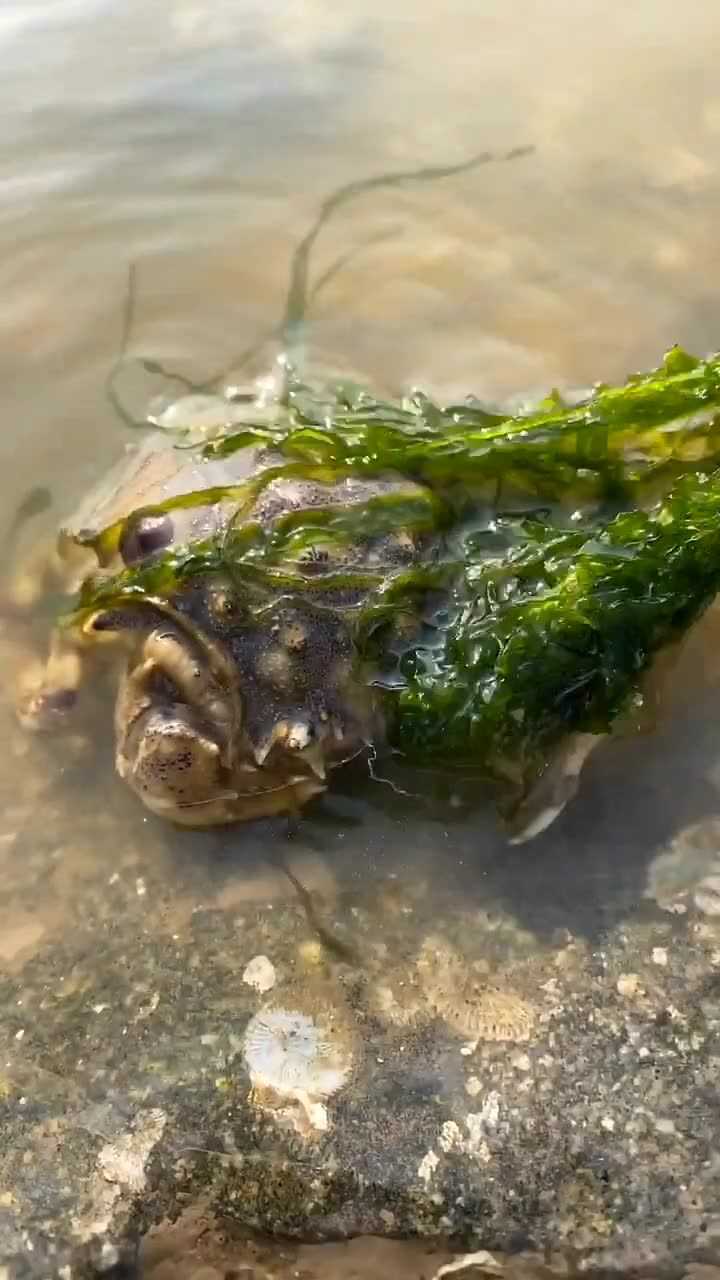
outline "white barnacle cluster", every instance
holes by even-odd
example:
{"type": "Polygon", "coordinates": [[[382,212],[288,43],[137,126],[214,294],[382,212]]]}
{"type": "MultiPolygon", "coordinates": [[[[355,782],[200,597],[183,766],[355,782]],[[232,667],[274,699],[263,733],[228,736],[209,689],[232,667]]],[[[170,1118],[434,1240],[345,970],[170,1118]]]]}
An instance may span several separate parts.
{"type": "Polygon", "coordinates": [[[326,1101],[344,1086],[350,1074],[353,1061],[352,1036],[343,1016],[327,1009],[316,1015],[297,1009],[275,1006],[261,1009],[248,1023],[243,1042],[243,1052],[251,1082],[253,1101],[280,1113],[300,1133],[326,1130],[328,1126],[326,1101]]]}

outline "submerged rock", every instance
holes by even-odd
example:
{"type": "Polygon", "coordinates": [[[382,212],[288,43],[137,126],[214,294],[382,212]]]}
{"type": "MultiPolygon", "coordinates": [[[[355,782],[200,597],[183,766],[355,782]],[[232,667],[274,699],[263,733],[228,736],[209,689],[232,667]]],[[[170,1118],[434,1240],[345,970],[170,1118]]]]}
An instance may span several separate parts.
{"type": "Polygon", "coordinates": [[[200,1204],[234,1226],[310,1243],[363,1234],[462,1242],[470,1255],[487,1250],[546,1249],[578,1266],[624,1272],[650,1266],[658,1275],[705,1255],[720,1243],[717,1097],[720,925],[700,910],[622,922],[594,946],[568,931],[544,940],[514,925],[510,914],[419,887],[379,880],[323,888],[321,908],[352,935],[361,963],[343,963],[317,941],[299,902],[270,888],[262,899],[253,888],[242,902],[243,867],[232,869],[233,890],[209,862],[180,887],[169,878],[174,858],[158,843],[138,877],[136,854],[111,873],[98,854],[93,874],[80,858],[87,911],[77,901],[72,926],[32,939],[26,957],[7,967],[0,985],[2,1052],[0,1075],[0,1255],[5,1277],[54,1277],[69,1280],[110,1271],[134,1253],[145,1231],[200,1204]],[[271,956],[278,985],[242,980],[254,960],[271,956]]]}
{"type": "MultiPolygon", "coordinates": [[[[720,1261],[720,919],[701,896],[714,873],[714,817],[699,842],[710,850],[681,873],[680,834],[703,809],[704,785],[682,736],[629,742],[595,769],[588,809],[542,840],[531,857],[500,843],[492,816],[478,811],[442,821],[385,788],[354,778],[350,792],[307,818],[290,843],[269,822],[210,837],[140,820],[130,797],[108,785],[102,759],[50,786],[35,743],[16,759],[17,729],[0,782],[0,861],[4,894],[0,956],[0,1277],[4,1280],[80,1280],[133,1267],[141,1240],[200,1211],[227,1230],[280,1238],[294,1249],[359,1235],[412,1240],[440,1251],[428,1278],[454,1255],[549,1256],[573,1272],[674,1278],[720,1261]],[[651,832],[643,795],[672,769],[677,782],[651,832]],[[276,863],[279,854],[307,893],[305,901],[276,863]],[[616,842],[618,806],[623,805],[624,840],[616,842]]],[[[717,702],[704,693],[701,721],[680,728],[708,757],[716,738],[717,702]]]]}

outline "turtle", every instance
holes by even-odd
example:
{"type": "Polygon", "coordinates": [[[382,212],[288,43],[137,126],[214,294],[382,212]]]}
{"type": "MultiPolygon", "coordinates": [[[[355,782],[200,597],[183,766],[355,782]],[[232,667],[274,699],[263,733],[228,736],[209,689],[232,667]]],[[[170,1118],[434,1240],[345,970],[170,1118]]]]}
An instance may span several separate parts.
{"type": "Polygon", "coordinates": [[[455,171],[466,165],[356,183],[329,198],[295,256],[274,376],[211,396],[207,385],[186,384],[187,395],[143,420],[139,437],[60,528],[56,541],[20,566],[9,588],[14,607],[32,608],[53,589],[71,601],[70,614],[53,628],[47,662],[22,688],[17,713],[27,730],[53,730],[70,723],[86,680],[106,658],[117,677],[114,723],[116,771],[152,813],[179,826],[206,827],[299,812],[328,786],[332,771],[383,744],[409,758],[479,771],[485,763],[510,796],[504,808],[508,839],[519,844],[547,830],[574,796],[587,758],[608,735],[656,702],[690,625],[720,590],[720,472],[712,471],[720,454],[720,356],[701,361],[673,348],[660,369],[564,403],[556,396],[514,417],[473,400],[441,410],[423,397],[388,405],[353,387],[314,388],[299,377],[310,250],[324,219],[346,198],[369,186],[455,171]]]}
{"type": "MultiPolygon", "coordinates": [[[[56,732],[71,723],[83,686],[100,664],[119,671],[114,720],[116,770],[150,811],[177,824],[202,827],[283,813],[294,814],[327,786],[327,774],[383,737],[380,701],[354,665],[351,614],[368,593],[353,585],[340,593],[316,591],[311,602],[280,598],[251,617],[234,584],[220,572],[206,575],[167,598],[92,610],[71,626],[52,629],[47,661],[24,679],[16,708],[20,723],[31,732],[56,732]]],[[[51,592],[73,601],[89,582],[96,586],[124,569],[152,564],[167,553],[258,524],[267,532],[298,510],[364,511],[374,499],[423,500],[422,487],[398,473],[333,481],[272,477],[249,503],[245,490],[284,461],[272,448],[249,446],[224,457],[202,457],[197,450],[215,432],[236,428],[246,415],[284,406],[289,372],[296,369],[304,334],[309,256],[322,225],[343,202],[376,187],[443,178],[497,158],[484,151],[468,161],[361,180],[333,192],[296,250],[279,337],[281,348],[270,375],[220,398],[209,394],[210,383],[186,385],[188,393],[158,418],[131,419],[109,379],[110,399],[126,423],[143,431],[61,525],[49,545],[44,541],[16,568],[7,591],[11,607],[30,611],[51,592]],[[195,427],[175,433],[167,426],[187,421],[188,410],[195,427]],[[209,412],[198,427],[198,398],[209,412]]],[[[301,570],[308,579],[331,566],[353,576],[371,567],[375,575],[414,562],[421,551],[420,541],[404,530],[377,534],[360,530],[352,546],[324,545],[321,537],[304,547],[301,570]]],[[[521,146],[501,157],[510,161],[532,150],[521,146]]]]}

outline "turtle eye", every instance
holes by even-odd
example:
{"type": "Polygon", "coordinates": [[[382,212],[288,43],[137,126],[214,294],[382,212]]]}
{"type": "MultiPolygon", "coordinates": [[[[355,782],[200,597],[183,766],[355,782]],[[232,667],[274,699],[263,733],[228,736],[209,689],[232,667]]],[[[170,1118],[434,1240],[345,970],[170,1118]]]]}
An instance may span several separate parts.
{"type": "Polygon", "coordinates": [[[148,514],[129,521],[121,536],[119,548],[124,563],[128,566],[132,566],[149,557],[167,549],[173,541],[173,523],[169,515],[163,513],[156,515],[148,514]]]}

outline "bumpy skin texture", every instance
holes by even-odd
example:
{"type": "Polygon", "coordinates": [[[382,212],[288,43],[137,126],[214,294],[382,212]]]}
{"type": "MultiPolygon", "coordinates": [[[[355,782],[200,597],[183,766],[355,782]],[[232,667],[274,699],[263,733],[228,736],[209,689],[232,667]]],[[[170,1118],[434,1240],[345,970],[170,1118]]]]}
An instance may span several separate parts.
{"type": "MultiPolygon", "coordinates": [[[[353,757],[383,732],[374,693],[357,674],[351,631],[352,607],[363,595],[354,588],[338,612],[322,590],[306,600],[280,595],[265,609],[250,611],[237,585],[221,572],[186,582],[156,607],[146,601],[98,611],[69,630],[54,630],[48,663],[21,696],[18,715],[28,729],[49,730],[65,723],[98,656],[107,656],[121,668],[115,714],[116,770],[153,812],[178,824],[203,826],[295,811],[326,786],[326,772],[353,757]]],[[[416,486],[394,478],[348,479],[329,484],[281,477],[268,483],[241,518],[230,492],[278,461],[270,452],[249,447],[224,460],[199,459],[158,432],[135,446],[61,530],[57,544],[43,563],[38,556],[18,573],[14,588],[16,602],[27,605],[51,583],[73,596],[90,574],[108,579],[126,564],[138,566],[178,546],[188,546],[242,527],[243,519],[271,530],[274,522],[294,511],[317,507],[345,510],[387,493],[412,494],[416,486]],[[217,500],[140,518],[138,512],[183,494],[215,489],[217,500]],[[110,553],[95,541],[111,525],[123,529],[110,553]]],[[[343,547],[307,547],[303,558],[307,576],[334,555],[338,569],[358,571],[371,564],[375,570],[412,561],[416,548],[411,537],[367,538],[343,547]]]]}

